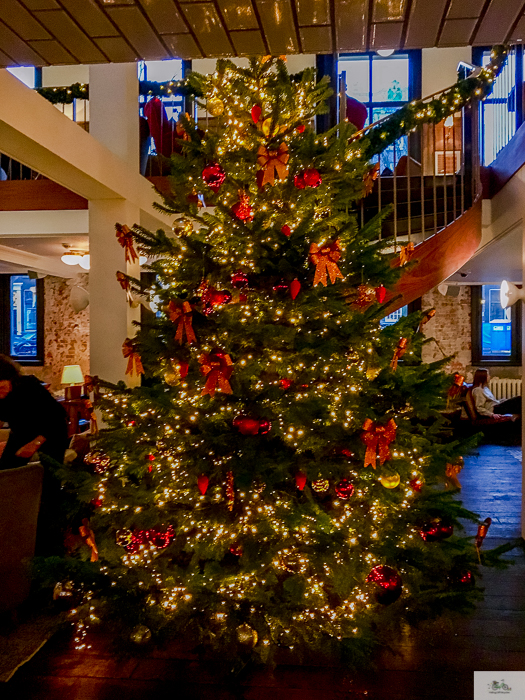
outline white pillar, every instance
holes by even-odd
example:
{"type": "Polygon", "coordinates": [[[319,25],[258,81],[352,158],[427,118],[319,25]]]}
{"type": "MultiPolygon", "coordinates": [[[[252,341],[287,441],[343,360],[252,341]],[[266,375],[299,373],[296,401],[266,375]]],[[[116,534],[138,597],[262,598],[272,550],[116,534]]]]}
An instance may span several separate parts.
{"type": "MultiPolygon", "coordinates": [[[[124,250],[117,241],[115,229],[116,222],[130,226],[140,221],[140,211],[137,205],[125,199],[101,199],[89,201],[89,229],[91,262],[90,279],[90,373],[112,382],[124,379],[130,384],[138,383],[136,377],[132,380],[124,375],[127,363],[122,354],[122,344],[126,337],[133,337],[136,331],[131,322],[140,318],[140,308],[130,309],[124,292],[116,278],[117,270],[139,278],[139,265],[126,265],[124,250]]],[[[139,169],[138,81],[136,64],[111,64],[90,66],[90,133],[98,140],[122,159],[136,173],[139,169]]]]}
{"type": "MultiPolygon", "coordinates": [[[[521,338],[522,358],[522,495],[521,518],[521,536],[525,539],[525,461],[524,457],[525,435],[525,392],[523,388],[525,384],[525,300],[521,304],[522,340],[521,338]]],[[[522,285],[525,285],[525,225],[522,223],[522,285]]]]}

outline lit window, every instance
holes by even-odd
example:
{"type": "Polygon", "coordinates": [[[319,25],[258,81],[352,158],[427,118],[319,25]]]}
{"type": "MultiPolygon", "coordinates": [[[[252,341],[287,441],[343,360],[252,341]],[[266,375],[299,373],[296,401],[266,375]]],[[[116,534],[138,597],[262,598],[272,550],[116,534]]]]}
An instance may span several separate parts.
{"type": "Polygon", "coordinates": [[[402,317],[407,316],[408,312],[408,306],[403,306],[403,307],[393,312],[380,320],[380,325],[382,328],[393,325],[402,317]]]}
{"type": "Polygon", "coordinates": [[[43,319],[44,314],[43,279],[35,279],[29,275],[0,275],[0,353],[10,356],[22,364],[40,364],[43,360],[43,319]]]}
{"type": "Polygon", "coordinates": [[[13,67],[11,68],[7,68],[7,70],[22,82],[31,88],[35,88],[35,67],[13,67]]]}
{"type": "Polygon", "coordinates": [[[502,309],[500,302],[500,284],[495,284],[472,287],[472,355],[474,364],[490,363],[507,364],[513,364],[518,362],[519,352],[519,302],[510,308],[502,309]]]}

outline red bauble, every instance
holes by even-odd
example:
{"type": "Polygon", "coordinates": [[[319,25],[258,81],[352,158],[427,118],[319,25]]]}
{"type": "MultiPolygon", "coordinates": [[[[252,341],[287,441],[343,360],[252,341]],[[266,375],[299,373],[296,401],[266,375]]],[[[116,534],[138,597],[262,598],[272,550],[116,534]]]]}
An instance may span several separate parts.
{"type": "Polygon", "coordinates": [[[336,484],[335,489],[337,496],[343,500],[347,500],[352,496],[354,491],[354,486],[346,479],[344,478],[336,484]]]}
{"type": "Polygon", "coordinates": [[[239,220],[244,221],[252,221],[254,214],[247,195],[243,195],[237,203],[232,206],[232,212],[239,220]]]}
{"type": "Polygon", "coordinates": [[[384,302],[386,295],[387,291],[385,287],[381,284],[381,285],[375,288],[376,299],[380,304],[384,302]]]}
{"type": "Polygon", "coordinates": [[[96,498],[98,499],[93,499],[90,503],[94,506],[92,507],[97,508],[101,506],[103,501],[102,500],[101,498],[96,498]]]}
{"type": "Polygon", "coordinates": [[[376,599],[380,604],[387,605],[393,603],[400,597],[402,590],[402,581],[400,575],[390,566],[380,565],[373,568],[367,577],[366,582],[376,584],[379,589],[375,594],[376,599]]]}
{"type": "Polygon", "coordinates": [[[281,388],[285,390],[289,389],[292,385],[292,380],[286,378],[282,378],[278,381],[280,381],[281,388]]]}
{"type": "Polygon", "coordinates": [[[423,484],[423,482],[417,477],[411,480],[410,479],[409,486],[415,491],[420,492],[422,488],[423,484]]]}
{"type": "Polygon", "coordinates": [[[217,163],[213,163],[205,167],[202,172],[202,176],[205,183],[216,193],[217,193],[221,186],[224,182],[226,178],[225,173],[221,166],[217,163]]]}
{"type": "Polygon", "coordinates": [[[292,299],[295,300],[301,289],[301,283],[296,279],[291,282],[290,287],[290,294],[292,299]]]}
{"type": "Polygon", "coordinates": [[[204,496],[208,488],[209,483],[209,479],[207,475],[199,475],[198,478],[198,488],[201,494],[204,496]]]}
{"type": "Polygon", "coordinates": [[[239,270],[231,275],[231,283],[234,288],[238,289],[242,289],[246,287],[249,283],[248,276],[241,270],[239,270]]]}
{"type": "Polygon", "coordinates": [[[173,539],[175,535],[174,531],[173,526],[169,525],[167,529],[161,530],[158,528],[154,528],[147,532],[148,539],[149,543],[153,545],[158,548],[164,548],[168,546],[173,539]]]}
{"type": "Polygon", "coordinates": [[[257,124],[260,120],[262,114],[262,110],[260,106],[258,105],[254,105],[251,110],[251,116],[254,123],[257,124]]]}
{"type": "Polygon", "coordinates": [[[304,172],[304,182],[306,186],[316,188],[321,185],[322,179],[319,173],[316,169],[309,169],[304,172]]]}
{"type": "Polygon", "coordinates": [[[443,522],[440,518],[436,518],[431,522],[423,526],[420,531],[420,535],[425,542],[440,542],[449,537],[453,534],[453,525],[449,523],[443,522]]]}
{"type": "Polygon", "coordinates": [[[288,290],[289,286],[285,281],[286,280],[280,280],[279,282],[274,285],[273,286],[273,290],[277,292],[282,292],[288,290]]]}
{"type": "Polygon", "coordinates": [[[241,546],[235,544],[231,546],[230,545],[229,552],[233,555],[234,555],[238,557],[242,556],[243,551],[241,546]]]}
{"type": "Polygon", "coordinates": [[[207,315],[212,313],[215,309],[215,308],[231,302],[232,296],[230,292],[223,290],[218,290],[208,285],[203,291],[201,299],[203,307],[203,313],[207,315]]]}
{"type": "Polygon", "coordinates": [[[269,432],[271,428],[271,422],[265,419],[258,419],[243,415],[239,415],[233,420],[233,424],[239,431],[242,435],[250,435],[265,434],[269,432]]]}
{"type": "Polygon", "coordinates": [[[282,226],[281,231],[284,235],[288,237],[291,235],[292,231],[290,227],[291,226],[285,225],[282,226]]]}
{"type": "Polygon", "coordinates": [[[294,176],[294,186],[299,189],[304,189],[306,186],[304,178],[304,173],[300,173],[294,176]]]}
{"type": "Polygon", "coordinates": [[[297,132],[301,134],[304,133],[306,127],[304,126],[306,125],[300,125],[296,127],[297,132]]]}
{"type": "Polygon", "coordinates": [[[474,577],[471,571],[466,570],[459,575],[459,583],[463,584],[464,585],[472,585],[476,582],[475,581],[474,577]]]}
{"type": "Polygon", "coordinates": [[[354,453],[350,450],[347,448],[341,448],[338,452],[339,452],[339,454],[349,459],[351,459],[354,455],[354,453]]]}
{"type": "Polygon", "coordinates": [[[304,488],[307,482],[307,477],[305,473],[300,471],[296,474],[295,479],[297,488],[302,491],[304,488]]]}

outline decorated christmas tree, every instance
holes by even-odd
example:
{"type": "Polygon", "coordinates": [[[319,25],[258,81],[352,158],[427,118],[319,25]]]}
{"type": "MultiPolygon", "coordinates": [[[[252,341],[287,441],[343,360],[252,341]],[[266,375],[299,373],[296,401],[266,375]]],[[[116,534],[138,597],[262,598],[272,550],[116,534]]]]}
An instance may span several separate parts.
{"type": "Polygon", "coordinates": [[[317,82],[314,69],[290,77],[282,60],[261,59],[242,69],[223,59],[212,76],[191,75],[186,85],[212,117],[205,131],[187,116],[180,120],[177,152],[171,158],[170,191],[161,210],[171,217],[172,233],[152,232],[119,221],[116,231],[127,256],[148,255],[151,280],[146,284],[117,273],[131,300],[148,299],[153,309],[123,346],[129,373],[145,373],[141,387],[102,385],[98,402],[105,423],[82,468],[74,467],[66,477],[93,512],[82,533],[91,550],[84,548],[62,568],[86,594],[88,617],[118,621],[136,642],[184,635],[189,644],[230,656],[271,660],[279,649],[295,653],[342,652],[355,661],[402,625],[451,611],[467,611],[480,594],[475,582],[480,560],[473,539],[462,537],[460,519],[478,519],[462,508],[444,482],[465,446],[451,440],[441,413],[450,381],[436,363],[425,365],[420,360],[425,312],[414,313],[383,329],[379,322],[393,305],[384,298],[404,268],[390,263],[397,253],[380,235],[381,215],[359,230],[354,211],[374,170],[369,158],[422,120],[439,121],[492,83],[493,69],[462,83],[447,98],[429,106],[413,103],[365,137],[354,138],[355,129],[349,122],[317,135],[311,125],[331,91],[324,79],[317,82]]]}

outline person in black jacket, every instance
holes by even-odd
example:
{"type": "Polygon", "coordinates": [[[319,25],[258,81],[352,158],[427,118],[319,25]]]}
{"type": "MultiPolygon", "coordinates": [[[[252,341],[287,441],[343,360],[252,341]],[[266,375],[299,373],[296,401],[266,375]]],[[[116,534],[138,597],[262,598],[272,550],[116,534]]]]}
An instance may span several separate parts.
{"type": "Polygon", "coordinates": [[[60,525],[60,484],[52,472],[50,462],[45,458],[50,458],[63,464],[65,451],[69,444],[67,414],[63,408],[35,376],[23,376],[16,364],[8,356],[0,355],[0,421],[7,422],[11,433],[0,459],[0,470],[19,467],[27,464],[37,451],[44,468],[44,475],[40,511],[38,523],[36,553],[40,555],[58,554],[62,551],[63,541],[60,525]]]}

